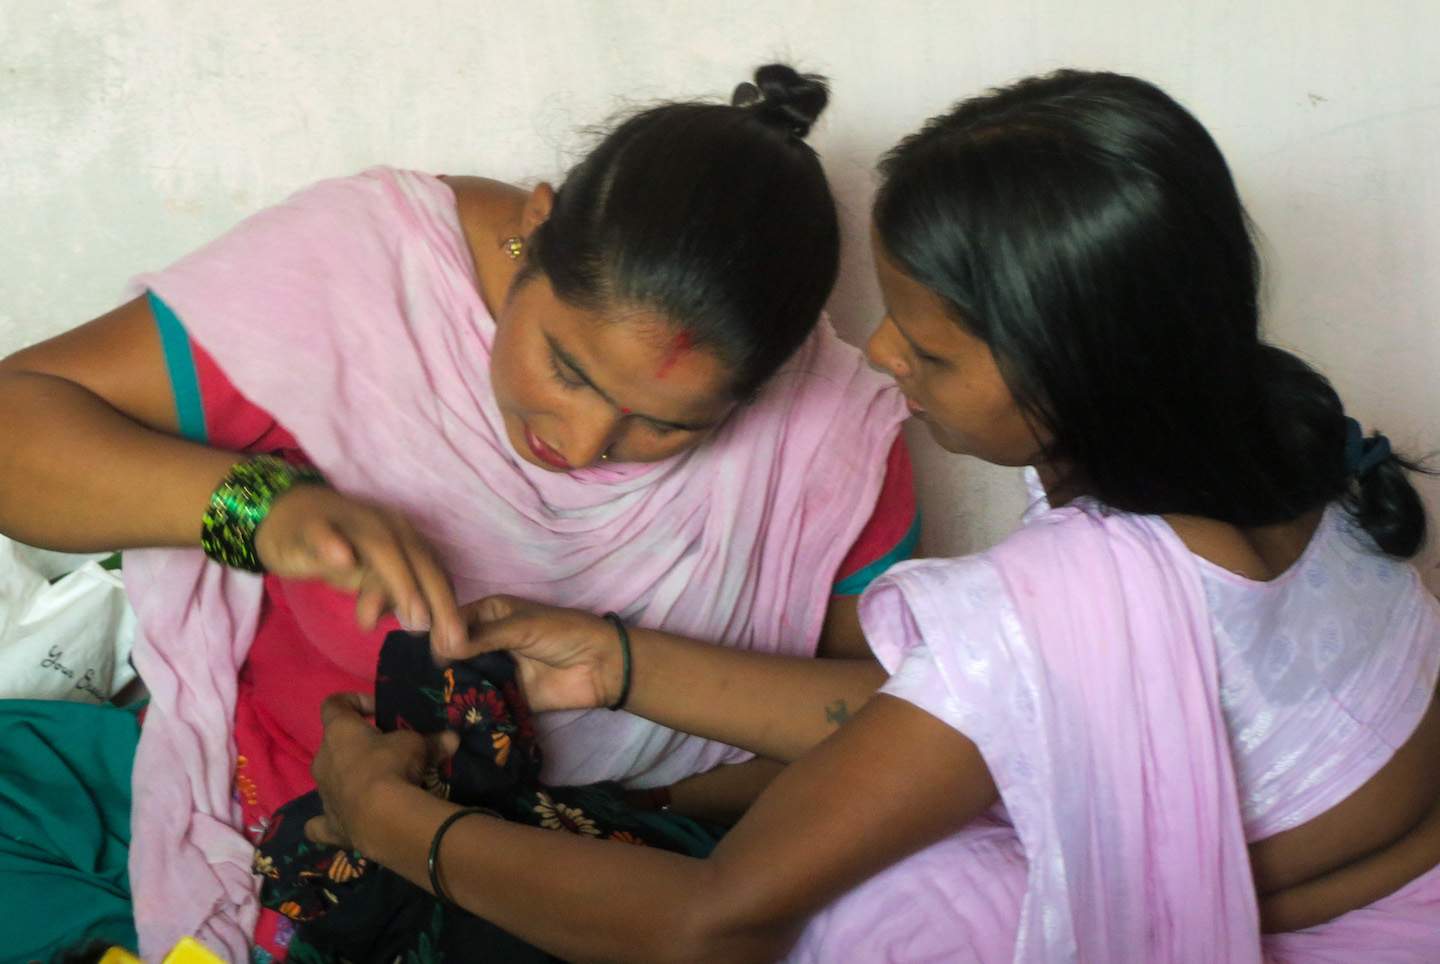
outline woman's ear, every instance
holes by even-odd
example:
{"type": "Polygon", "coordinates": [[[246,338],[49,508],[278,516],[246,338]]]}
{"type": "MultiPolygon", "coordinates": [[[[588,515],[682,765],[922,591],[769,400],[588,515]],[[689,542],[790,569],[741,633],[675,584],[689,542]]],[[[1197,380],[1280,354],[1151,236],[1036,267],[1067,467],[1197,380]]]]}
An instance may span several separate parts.
{"type": "Polygon", "coordinates": [[[548,219],[553,207],[555,192],[552,186],[547,182],[541,182],[530,193],[526,200],[522,214],[522,231],[527,238],[531,233],[548,219]]]}

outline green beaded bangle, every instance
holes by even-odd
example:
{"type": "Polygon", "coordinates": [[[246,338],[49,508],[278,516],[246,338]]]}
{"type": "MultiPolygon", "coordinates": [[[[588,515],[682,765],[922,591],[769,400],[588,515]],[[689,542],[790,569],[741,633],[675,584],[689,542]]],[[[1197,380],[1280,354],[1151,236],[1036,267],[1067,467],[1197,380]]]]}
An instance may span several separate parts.
{"type": "Polygon", "coordinates": [[[225,566],[255,572],[265,571],[255,550],[255,531],[268,514],[275,498],[296,485],[322,483],[324,479],[315,469],[296,467],[273,455],[260,455],[235,465],[213,493],[202,519],[201,546],[206,555],[225,566]]]}

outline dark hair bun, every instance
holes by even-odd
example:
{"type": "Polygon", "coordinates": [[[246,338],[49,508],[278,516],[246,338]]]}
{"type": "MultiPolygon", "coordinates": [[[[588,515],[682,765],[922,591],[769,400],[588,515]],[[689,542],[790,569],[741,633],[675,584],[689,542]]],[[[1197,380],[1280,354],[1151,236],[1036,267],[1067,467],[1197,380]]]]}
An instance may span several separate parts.
{"type": "Polygon", "coordinates": [[[800,137],[823,107],[827,96],[823,81],[779,66],[763,68],[737,91],[736,106],[714,102],[670,102],[636,113],[617,125],[567,175],[555,195],[550,214],[528,237],[519,280],[543,275],[557,297],[569,305],[595,310],[643,305],[689,336],[693,348],[712,352],[729,371],[733,397],[748,399],[809,337],[837,277],[840,249],[839,223],[835,204],[817,154],[800,137]]]}
{"type": "Polygon", "coordinates": [[[801,74],[788,65],[770,64],[758,68],[754,74],[754,84],[743,83],[736,88],[732,101],[734,105],[755,111],[759,117],[801,138],[805,137],[828,103],[829,91],[827,78],[816,74],[801,74]]]}
{"type": "Polygon", "coordinates": [[[1425,543],[1426,527],[1425,508],[1418,493],[1407,476],[1407,472],[1431,474],[1420,464],[1392,454],[1358,479],[1344,503],[1352,516],[1385,553],[1401,558],[1412,558],[1425,543]]]}

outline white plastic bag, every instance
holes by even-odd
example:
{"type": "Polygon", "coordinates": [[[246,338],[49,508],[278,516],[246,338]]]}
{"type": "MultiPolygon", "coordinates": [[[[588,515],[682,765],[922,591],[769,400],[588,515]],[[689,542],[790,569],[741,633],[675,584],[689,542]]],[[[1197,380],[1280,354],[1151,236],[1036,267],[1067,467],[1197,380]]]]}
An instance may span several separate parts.
{"type": "Polygon", "coordinates": [[[44,698],[104,703],[136,678],[129,661],[135,630],[135,616],[124,594],[120,574],[103,569],[96,560],[101,556],[73,556],[36,550],[0,536],[0,698],[44,698]]]}

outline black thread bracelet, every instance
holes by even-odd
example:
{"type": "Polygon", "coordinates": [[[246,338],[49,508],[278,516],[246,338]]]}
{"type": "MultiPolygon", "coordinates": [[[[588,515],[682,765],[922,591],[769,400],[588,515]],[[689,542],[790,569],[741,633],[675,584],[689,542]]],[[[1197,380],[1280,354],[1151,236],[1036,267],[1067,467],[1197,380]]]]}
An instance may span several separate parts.
{"type": "Polygon", "coordinates": [[[603,613],[603,618],[610,622],[616,629],[619,639],[622,655],[622,685],[617,701],[606,708],[612,711],[617,711],[624,708],[628,700],[631,686],[632,668],[631,645],[627,628],[619,616],[614,611],[603,613]]]}
{"type": "Polygon", "coordinates": [[[438,827],[432,839],[427,860],[427,867],[430,885],[435,896],[445,904],[455,906],[453,901],[445,892],[439,880],[439,851],[445,834],[455,822],[466,816],[494,812],[485,807],[472,807],[458,810],[450,814],[438,827]]]}

